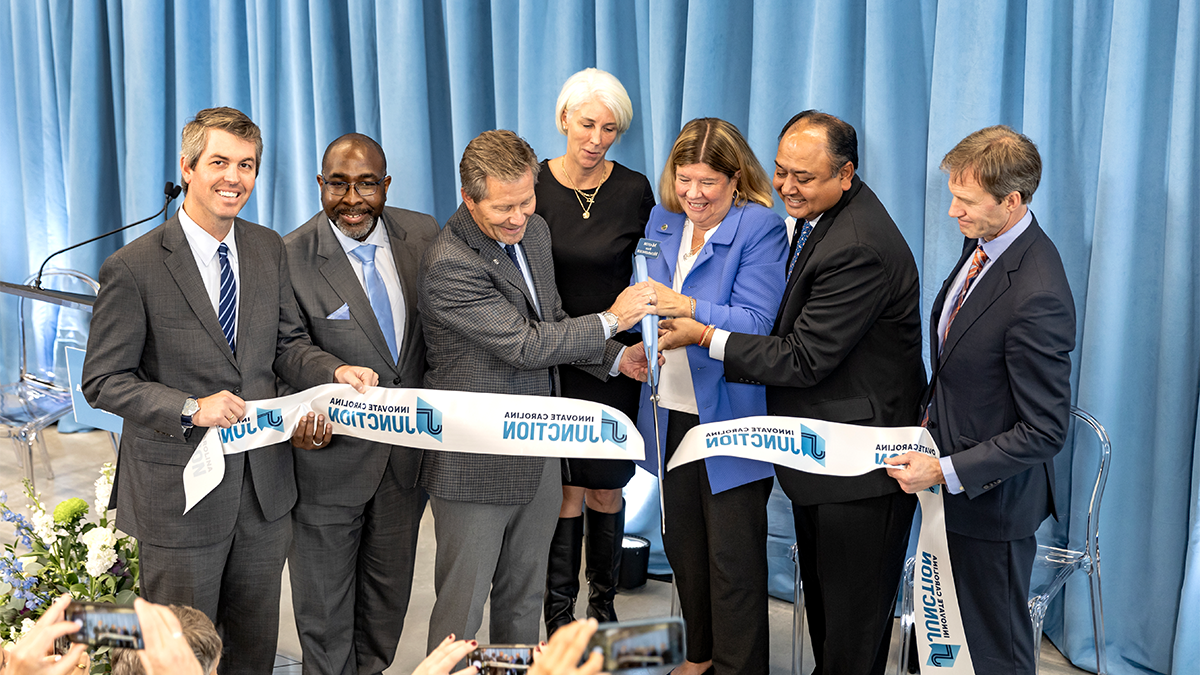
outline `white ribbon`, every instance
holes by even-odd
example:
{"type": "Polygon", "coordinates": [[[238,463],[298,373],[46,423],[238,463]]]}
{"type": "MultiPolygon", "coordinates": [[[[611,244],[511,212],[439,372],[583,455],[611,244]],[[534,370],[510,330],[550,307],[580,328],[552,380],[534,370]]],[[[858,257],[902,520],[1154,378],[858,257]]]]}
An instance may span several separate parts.
{"type": "MultiPolygon", "coordinates": [[[[882,460],[912,451],[938,457],[940,453],[927,429],[920,427],[880,428],[837,423],[804,418],[761,416],[699,425],[688,431],[668,464],[668,470],[690,462],[714,456],[731,456],[767,462],[818,475],[857,476],[887,466],[882,460]]],[[[915,624],[921,669],[956,674],[973,674],[973,667],[963,630],[946,539],[943,498],[938,485],[918,493],[922,514],[914,577],[915,624]]]]}
{"type": "Polygon", "coordinates": [[[424,449],[487,454],[551,457],[640,460],[644,458],[644,441],[628,417],[617,409],[597,403],[567,398],[480,393],[443,390],[372,388],[362,395],[346,384],[326,384],[284,397],[246,402],[246,415],[229,429],[210,428],[186,465],[183,476],[186,501],[184,514],[214,489],[224,477],[224,456],[289,441],[300,419],[311,410],[324,415],[333,426],[333,432],[383,443],[424,449]]]}

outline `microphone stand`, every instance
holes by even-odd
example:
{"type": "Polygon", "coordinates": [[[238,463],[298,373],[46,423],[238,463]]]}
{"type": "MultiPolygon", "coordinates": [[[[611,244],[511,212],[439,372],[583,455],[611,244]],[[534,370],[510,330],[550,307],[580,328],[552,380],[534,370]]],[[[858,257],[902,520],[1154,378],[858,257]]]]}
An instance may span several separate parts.
{"type": "Polygon", "coordinates": [[[49,260],[58,255],[143,223],[153,219],[164,213],[169,205],[182,191],[182,187],[168,181],[163,189],[166,197],[163,207],[157,212],[151,216],[84,241],[64,248],[53,253],[44,260],[40,267],[33,285],[36,289],[41,289],[41,283],[43,272],[49,260]]]}

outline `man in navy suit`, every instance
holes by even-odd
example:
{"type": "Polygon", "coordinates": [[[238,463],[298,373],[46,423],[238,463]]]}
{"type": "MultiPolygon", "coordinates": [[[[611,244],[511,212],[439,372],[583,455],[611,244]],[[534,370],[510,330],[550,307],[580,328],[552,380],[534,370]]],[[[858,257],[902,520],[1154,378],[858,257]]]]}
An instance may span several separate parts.
{"type": "Polygon", "coordinates": [[[1036,655],[1027,603],[1038,526],[1054,509],[1052,460],[1064,444],[1070,405],[1070,354],[1075,344],[1075,306],[1059,254],[1027,206],[1040,181],[1041,159],[1033,142],[1006,126],[993,126],[971,134],[945,156],[940,167],[949,174],[950,213],[966,238],[961,256],[933,304],[930,328],[932,375],[926,398],[926,424],[941,452],[940,460],[917,452],[890,459],[888,473],[909,493],[944,484],[947,538],[967,642],[976,673],[1035,673],[1036,655]]]}

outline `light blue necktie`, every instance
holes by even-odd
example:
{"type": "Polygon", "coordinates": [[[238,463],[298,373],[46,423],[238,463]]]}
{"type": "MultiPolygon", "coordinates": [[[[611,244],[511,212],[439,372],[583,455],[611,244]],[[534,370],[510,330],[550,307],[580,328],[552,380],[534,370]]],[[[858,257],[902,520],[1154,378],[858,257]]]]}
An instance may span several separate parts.
{"type": "Polygon", "coordinates": [[[232,352],[236,354],[236,315],[237,283],[228,257],[229,249],[226,243],[222,242],[218,247],[218,252],[220,263],[220,290],[218,308],[218,316],[220,325],[232,352]]]}
{"type": "Polygon", "coordinates": [[[785,281],[789,280],[801,252],[807,239],[814,227],[809,221],[805,220],[795,242],[794,253],[789,264],[785,281]]]}
{"type": "Polygon", "coordinates": [[[374,259],[376,246],[372,244],[364,244],[353,250],[352,254],[361,261],[363,269],[363,275],[369,300],[392,356],[394,363],[398,357],[393,316],[390,299],[382,278],[376,269],[374,259]]]}

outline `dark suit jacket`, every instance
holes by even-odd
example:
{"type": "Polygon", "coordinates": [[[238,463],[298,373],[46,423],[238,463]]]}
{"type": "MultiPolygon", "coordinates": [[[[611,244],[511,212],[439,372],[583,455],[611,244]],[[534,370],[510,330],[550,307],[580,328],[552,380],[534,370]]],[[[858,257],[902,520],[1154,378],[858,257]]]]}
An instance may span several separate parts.
{"type": "MultiPolygon", "coordinates": [[[[770,336],[734,333],[726,344],[724,367],[727,380],[766,384],[768,413],[874,426],[916,425],[925,376],[921,352],[918,274],[911,251],[887,211],[869,187],[856,176],[837,204],[823,214],[800,252],[770,336]]],[[[883,468],[861,477],[822,477],[779,467],[775,471],[785,492],[796,504],[836,503],[879,496],[900,490],[883,468]]]]}
{"type": "MultiPolygon", "coordinates": [[[[606,377],[622,345],[605,337],[602,321],[595,313],[571,319],[563,312],[556,287],[549,230],[542,217],[530,215],[522,242],[543,316],[539,319],[521,274],[498,243],[484,235],[465,206],[460,206],[426,253],[422,264],[419,303],[428,351],[425,384],[426,388],[549,396],[552,377],[557,384],[557,364],[573,363],[600,377],[606,377]]],[[[532,499],[541,478],[545,458],[426,451],[422,465],[420,483],[430,494],[450,500],[492,504],[526,504],[532,499]]]]}
{"type": "MultiPolygon", "coordinates": [[[[379,374],[379,387],[421,388],[425,369],[425,346],[417,303],[418,269],[422,254],[440,231],[432,216],[387,206],[380,221],[386,230],[399,276],[407,315],[398,364],[393,361],[370,302],[323,210],[284,238],[295,296],[305,326],[314,344],[346,362],[368,367],[379,374]],[[346,303],[350,307],[348,320],[326,319],[346,303]]],[[[357,507],[372,498],[387,467],[398,484],[409,489],[415,486],[422,452],[413,448],[390,446],[348,436],[334,436],[328,447],[315,450],[295,450],[295,469],[300,501],[307,503],[357,507]]]]}
{"type": "MultiPolygon", "coordinates": [[[[1034,220],[984,275],[956,315],[938,359],[936,338],[931,339],[931,363],[935,363],[928,428],[943,455],[952,455],[954,468],[965,489],[963,493],[945,496],[947,530],[979,539],[1003,541],[1029,537],[1053,510],[1053,457],[1062,449],[1069,420],[1071,353],[1075,344],[1075,309],[1058,250],[1034,220]]],[[[956,273],[976,247],[976,239],[965,240],[963,254],[939,292],[931,311],[931,334],[936,332],[947,291],[956,273]]]]}
{"type": "Polygon", "coordinates": [[[92,405],[124,417],[116,480],[117,526],[139,540],[166,547],[201,546],[221,540],[231,532],[237,515],[245,462],[249,462],[256,496],[268,521],[287,515],[296,497],[290,444],[285,443],[226,457],[225,476],[217,488],[184,516],[183,469],[207,429],[197,427],[185,441],[179,421],[187,396],[205,397],[225,389],[246,400],[276,397],[276,373],[298,389],[332,382],[334,372],[343,362],[313,346],[299,321],[282,241],[275,231],[238,219],[233,226],[239,255],[238,352],[235,358],[225,339],[177,215],[163,224],[111,255],[100,268],[100,291],[95,301],[81,390],[92,405]]]}

